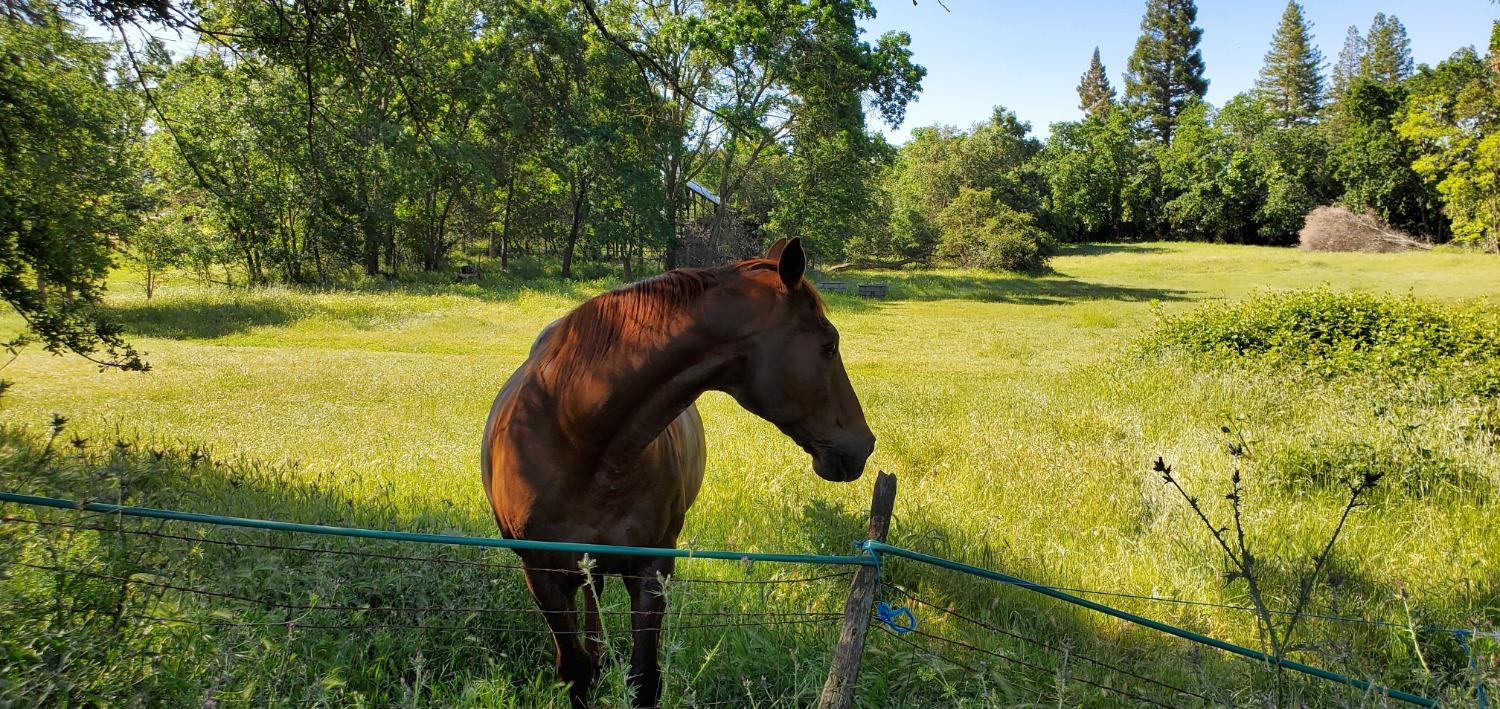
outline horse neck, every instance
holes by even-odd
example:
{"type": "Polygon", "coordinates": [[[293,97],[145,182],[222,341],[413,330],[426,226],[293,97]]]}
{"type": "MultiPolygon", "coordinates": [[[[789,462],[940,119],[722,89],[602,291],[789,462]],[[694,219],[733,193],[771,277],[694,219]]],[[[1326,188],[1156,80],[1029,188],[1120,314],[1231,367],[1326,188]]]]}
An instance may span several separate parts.
{"type": "MultiPolygon", "coordinates": [[[[720,383],[732,355],[723,351],[722,323],[734,321],[699,292],[692,298],[671,297],[674,293],[647,288],[605,295],[569,326],[581,330],[574,337],[582,337],[586,328],[600,329],[599,322],[589,322],[586,317],[607,318],[608,343],[592,348],[583,345],[564,355],[580,358],[556,367],[555,401],[559,402],[558,423],[590,469],[607,473],[629,472],[649,445],[664,429],[705,391],[720,383]]],[[[566,342],[570,333],[560,333],[566,342]]]]}

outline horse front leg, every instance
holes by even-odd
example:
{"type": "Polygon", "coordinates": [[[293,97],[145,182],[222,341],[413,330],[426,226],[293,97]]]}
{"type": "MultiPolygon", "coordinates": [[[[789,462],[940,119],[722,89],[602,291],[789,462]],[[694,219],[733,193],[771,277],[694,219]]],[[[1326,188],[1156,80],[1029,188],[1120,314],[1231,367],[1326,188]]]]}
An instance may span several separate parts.
{"type": "Polygon", "coordinates": [[[534,569],[529,566],[525,571],[528,586],[551,631],[555,646],[555,669],[560,680],[571,685],[569,693],[573,709],[587,709],[589,694],[597,675],[597,658],[590,656],[582,644],[578,624],[576,601],[577,592],[583,583],[582,573],[534,569]]]}
{"type": "Polygon", "coordinates": [[[659,656],[661,627],[666,607],[666,600],[661,579],[672,574],[675,561],[670,558],[658,559],[643,569],[640,575],[625,577],[625,583],[630,596],[632,625],[632,649],[630,669],[627,682],[634,690],[634,707],[658,707],[661,691],[661,675],[659,665],[659,656]]]}

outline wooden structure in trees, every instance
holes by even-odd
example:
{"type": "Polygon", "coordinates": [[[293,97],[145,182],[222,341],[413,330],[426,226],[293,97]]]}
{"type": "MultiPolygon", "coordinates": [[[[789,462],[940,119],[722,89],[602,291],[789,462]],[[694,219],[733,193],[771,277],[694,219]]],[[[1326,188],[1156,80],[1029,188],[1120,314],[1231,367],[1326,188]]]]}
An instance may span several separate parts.
{"type": "Polygon", "coordinates": [[[683,211],[683,223],[677,227],[678,249],[678,264],[682,266],[708,267],[717,266],[760,255],[764,250],[764,244],[757,225],[741,219],[710,190],[691,179],[687,184],[688,200],[683,211]]]}

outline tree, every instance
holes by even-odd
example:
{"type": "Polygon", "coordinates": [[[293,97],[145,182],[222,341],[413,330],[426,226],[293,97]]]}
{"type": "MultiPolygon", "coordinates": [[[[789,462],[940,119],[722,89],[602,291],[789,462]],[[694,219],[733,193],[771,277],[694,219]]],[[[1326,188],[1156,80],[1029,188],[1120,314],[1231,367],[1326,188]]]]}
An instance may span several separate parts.
{"type": "MultiPolygon", "coordinates": [[[[897,125],[904,119],[906,105],[915,97],[926,70],[911,61],[910,38],[903,33],[886,33],[872,45],[862,40],[858,21],[874,16],[874,6],[866,0],[805,4],[783,0],[772,7],[786,3],[786,18],[769,23],[769,27],[784,27],[789,36],[784,51],[777,52],[777,63],[786,62],[787,89],[799,107],[789,133],[792,139],[790,188],[797,198],[785,200],[773,216],[771,228],[781,234],[802,236],[815,257],[838,256],[851,235],[870,226],[877,200],[871,185],[879,163],[894,157],[892,147],[866,128],[864,101],[868,99],[888,124],[897,125]]],[[[762,7],[761,2],[748,2],[743,17],[753,17],[747,7],[762,7]]]]}
{"type": "Polygon", "coordinates": [[[1267,98],[1269,105],[1284,125],[1311,121],[1319,111],[1323,93],[1322,76],[1322,55],[1312,43],[1310,25],[1303,16],[1303,8],[1294,0],[1289,0],[1264,62],[1256,87],[1258,92],[1267,98]]]}
{"type": "Polygon", "coordinates": [[[1330,159],[1333,175],[1342,188],[1341,201],[1356,212],[1371,208],[1389,223],[1405,231],[1439,239],[1446,235],[1447,226],[1440,213],[1438,194],[1411,168],[1417,157],[1411,143],[1398,136],[1393,128],[1394,117],[1404,98],[1404,91],[1368,77],[1354,81],[1325,124],[1331,146],[1330,159]]]}
{"type": "Polygon", "coordinates": [[[1262,170],[1250,153],[1236,145],[1215,121],[1206,102],[1196,101],[1189,104],[1180,115],[1173,143],[1158,153],[1164,193],[1169,197],[1163,208],[1165,219],[1173,237],[1241,243],[1252,241],[1255,234],[1255,213],[1261,200],[1262,170]]]}
{"type": "Polygon", "coordinates": [[[1357,26],[1351,25],[1347,30],[1345,41],[1332,72],[1330,96],[1335,102],[1342,97],[1351,83],[1360,75],[1365,49],[1364,39],[1357,26]]]}
{"type": "MultiPolygon", "coordinates": [[[[1499,48],[1493,40],[1488,62],[1468,47],[1459,51],[1433,69],[1425,66],[1409,81],[1410,92],[1400,113],[1397,131],[1401,137],[1418,145],[1421,155],[1413,162],[1413,169],[1440,192],[1445,213],[1451,219],[1454,239],[1493,251],[1500,250],[1500,76],[1495,67],[1499,48]]],[[[1500,23],[1495,24],[1495,37],[1500,39],[1500,23]]]]}
{"type": "Polygon", "coordinates": [[[1045,187],[1044,180],[1037,171],[1034,159],[1041,151],[1042,143],[1030,136],[1031,124],[1022,120],[1012,111],[1000,105],[993,109],[988,121],[978,124],[961,140],[958,158],[965,183],[974,187],[992,189],[995,199],[1016,210],[1033,213],[1039,211],[1045,187]]]}
{"type": "Polygon", "coordinates": [[[1359,76],[1390,86],[1394,86],[1413,74],[1413,61],[1408,37],[1403,24],[1394,15],[1388,16],[1383,13],[1376,13],[1363,45],[1364,49],[1361,59],[1359,76]]]}
{"type": "Polygon", "coordinates": [[[1126,78],[1126,100],[1141,107],[1154,129],[1159,142],[1164,145],[1170,143],[1176,118],[1192,100],[1202,99],[1209,83],[1204,77],[1204,62],[1198,46],[1202,36],[1202,30],[1196,26],[1196,6],[1193,0],[1147,0],[1146,12],[1141,23],[1142,34],[1128,63],[1126,78]]]}
{"type": "MultiPolygon", "coordinates": [[[[783,143],[790,147],[788,167],[799,198],[783,203],[773,216],[770,228],[805,237],[805,245],[821,256],[837,253],[850,235],[865,228],[873,210],[873,196],[867,188],[874,171],[871,163],[886,151],[867,131],[861,97],[868,98],[890,125],[899,125],[926,72],[912,61],[907,34],[891,31],[868,43],[861,36],[860,21],[875,16],[870,0],[840,0],[812,3],[797,0],[634,3],[596,3],[584,0],[583,6],[607,28],[616,45],[633,59],[660,99],[657,117],[675,137],[664,153],[661,170],[666,199],[664,263],[669,268],[677,266],[677,234],[688,181],[712,173],[721,204],[733,201],[742,181],[783,143]],[[610,20],[613,5],[620,19],[610,20]]],[[[711,228],[723,230],[725,210],[717,210],[711,228]]]]}
{"type": "Polygon", "coordinates": [[[960,266],[1018,271],[1028,271],[1043,268],[1055,249],[1051,238],[1036,225],[1032,214],[1014,209],[996,200],[990,189],[975,189],[965,186],[938,215],[937,222],[943,231],[938,247],[938,257],[960,266]]]}
{"type": "Polygon", "coordinates": [[[1040,168],[1048,184],[1044,211],[1049,230],[1060,239],[1067,241],[1109,240],[1118,241],[1138,238],[1155,230],[1155,213],[1152,207],[1157,189],[1150,144],[1127,109],[1121,109],[1104,118],[1053,124],[1050,139],[1039,157],[1040,168]]]}
{"type": "Polygon", "coordinates": [[[1307,214],[1316,206],[1328,203],[1338,197],[1337,186],[1331,178],[1327,165],[1329,149],[1325,133],[1318,125],[1302,123],[1283,126],[1258,92],[1246,92],[1227,102],[1215,118],[1215,123],[1230,142],[1237,154],[1247,154],[1254,167],[1254,213],[1250,220],[1254,228],[1253,235],[1247,230],[1242,236],[1246,242],[1274,245],[1296,244],[1307,214]]]}
{"type": "Polygon", "coordinates": [[[1036,160],[1042,145],[1029,135],[1030,126],[1005,107],[996,107],[988,120],[965,131],[943,125],[914,129],[912,140],[902,147],[885,181],[891,212],[892,243],[903,244],[902,256],[928,258],[937,242],[939,215],[964,188],[986,191],[986,198],[1014,211],[1033,214],[1040,212],[1046,187],[1045,178],[1038,170],[1036,160]]]}
{"type": "Polygon", "coordinates": [[[1081,77],[1077,90],[1080,100],[1079,106],[1087,118],[1099,118],[1106,117],[1113,106],[1116,94],[1110,83],[1105,69],[1101,62],[1099,50],[1096,45],[1093,52],[1089,68],[1081,77]]]}
{"type": "Polygon", "coordinates": [[[140,206],[129,148],[139,132],[139,112],[133,108],[133,95],[109,81],[110,47],[86,38],[78,27],[62,18],[55,6],[39,3],[20,13],[10,4],[0,16],[0,67],[0,217],[0,297],[10,304],[49,352],[71,351],[103,366],[142,371],[149,367],[121,335],[120,329],[96,311],[118,243],[132,232],[140,206]]]}

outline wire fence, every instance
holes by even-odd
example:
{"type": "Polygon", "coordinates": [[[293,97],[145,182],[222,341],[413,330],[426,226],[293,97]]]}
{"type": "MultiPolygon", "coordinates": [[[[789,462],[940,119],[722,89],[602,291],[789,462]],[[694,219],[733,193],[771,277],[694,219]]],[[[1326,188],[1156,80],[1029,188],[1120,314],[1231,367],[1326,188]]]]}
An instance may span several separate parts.
{"type": "MultiPolygon", "coordinates": [[[[863,543],[863,547],[872,552],[905,559],[1033,592],[1133,624],[1260,663],[1279,672],[1288,671],[1316,678],[1337,685],[1343,685],[1362,693],[1393,699],[1418,706],[1437,707],[1438,701],[1415,693],[1379,685],[1367,680],[1317,667],[1285,657],[1275,657],[1263,652],[1208,636],[1188,629],[1167,624],[1133,613],[1092,601],[1054,587],[1029,581],[1007,574],[870,540],[863,543]]],[[[1456,629],[1441,629],[1456,638],[1472,634],[1472,630],[1456,629]]],[[[1482,701],[1485,695],[1482,683],[1477,690],[1482,701]]]]}
{"type": "MultiPolygon", "coordinates": [[[[1062,646],[1026,636],[921,598],[916,594],[894,583],[886,582],[885,586],[895,591],[905,600],[922,608],[963,622],[978,629],[1027,644],[1033,647],[1053,653],[1060,657],[1080,661],[1117,675],[1137,680],[1142,684],[1166,691],[1172,697],[1194,697],[1212,705],[1212,700],[1204,694],[1168,683],[1096,658],[1089,657],[1075,648],[1062,646]]],[[[1094,683],[1086,678],[1075,678],[1081,682],[1108,692],[1154,704],[1158,702],[1123,689],[1094,683]]],[[[1169,703],[1161,706],[1175,706],[1169,703]]],[[[935,637],[924,633],[925,637],[935,637]]]]}
{"type": "MultiPolygon", "coordinates": [[[[0,526],[28,528],[52,534],[110,536],[174,545],[167,558],[176,559],[206,544],[230,555],[253,549],[286,558],[336,558],[352,562],[451,567],[483,574],[524,571],[523,564],[480,558],[335,547],[328,543],[278,543],[268,537],[284,533],[363,539],[378,542],[433,544],[485,554],[497,549],[556,548],[577,553],[655,555],[742,562],[747,571],[741,578],[673,575],[668,588],[760,589],[755,599],[715,597],[739,609],[678,604],[667,612],[666,633],[758,628],[789,632],[802,628],[834,629],[845,615],[833,609],[766,610],[764,594],[782,588],[845,582],[861,567],[881,568],[882,560],[899,559],[1025,589],[1162,632],[1277,672],[1294,671],[1360,692],[1423,706],[1438,706],[1434,699],[1258,652],[1090,601],[1081,596],[1123,598],[1141,602],[1207,607],[1240,612],[1255,609],[1229,604],[1044,585],[877,542],[864,543],[864,554],[849,556],[628,548],[435,535],[297,524],[0,493],[0,502],[36,508],[36,515],[0,515],[0,526]],[[747,569],[760,561],[809,568],[806,572],[752,576],[747,569]],[[267,535],[267,540],[226,537],[236,529],[267,535]],[[92,513],[101,520],[84,522],[80,513],[92,513]],[[169,524],[187,525],[188,530],[164,528],[169,524]],[[66,513],[46,518],[44,510],[66,513]]],[[[9,566],[149,591],[155,596],[133,607],[116,609],[111,622],[144,625],[299,632],[322,631],[347,634],[379,630],[544,635],[553,633],[541,620],[545,612],[512,596],[502,605],[390,602],[383,598],[326,599],[283,588],[258,593],[215,586],[209,575],[184,575],[171,564],[112,567],[79,555],[53,552],[53,559],[12,559],[9,566]]],[[[997,681],[1037,702],[1068,702],[1070,692],[1083,688],[1119,703],[1147,706],[1236,706],[1235,697],[1200,681],[1195,685],[1103,658],[1100,652],[1057,637],[1043,639],[934,599],[917,588],[885,579],[877,582],[886,599],[923,618],[922,627],[904,626],[876,614],[882,637],[926,660],[964,670],[970,679],[984,682],[993,667],[1008,667],[997,681]]],[[[1353,617],[1310,613],[1303,616],[1331,623],[1411,631],[1410,625],[1353,617]]],[[[1474,658],[1471,642],[1487,635],[1470,629],[1422,628],[1454,635],[1474,658]]],[[[706,698],[690,706],[715,706],[748,703],[749,699],[706,698]]],[[[637,612],[626,608],[602,607],[602,616],[628,618],[637,612]]],[[[1488,700],[1477,673],[1473,696],[1481,706],[1488,700]]],[[[579,573],[579,569],[547,569],[556,572],[579,573]]]]}
{"type": "MultiPolygon", "coordinates": [[[[328,534],[282,543],[266,537],[287,535],[272,531],[223,526],[203,530],[198,523],[98,511],[68,511],[43,507],[34,514],[0,514],[0,529],[26,530],[0,537],[0,543],[20,541],[34,548],[31,555],[0,554],[0,581],[24,570],[46,575],[67,595],[88,595],[75,581],[122,589],[120,606],[93,613],[85,622],[116,627],[118,634],[139,634],[152,629],[185,628],[212,634],[218,644],[236,647],[247,641],[286,644],[315,633],[305,652],[332,644],[374,642],[374,633],[399,634],[428,650],[463,636],[478,636],[487,643],[513,636],[540,638],[522,643],[545,668],[553,632],[524,590],[521,564],[488,558],[495,550],[461,543],[438,553],[407,553],[378,546],[404,542],[370,541],[350,549],[328,534]],[[507,593],[459,593],[460,602],[438,595],[416,599],[376,594],[358,578],[338,578],[366,568],[372,574],[408,573],[419,583],[437,569],[453,587],[451,574],[498,579],[507,593]],[[211,561],[181,562],[204,547],[216,552],[211,561]],[[242,578],[244,571],[270,567],[277,571],[262,578],[242,578]]],[[[663,639],[713,647],[719,638],[752,630],[774,639],[812,632],[819,646],[830,645],[843,614],[827,609],[792,610],[761,605],[767,596],[781,597],[792,589],[817,588],[835,606],[852,571],[849,567],[787,566],[755,560],[755,555],[736,555],[736,563],[714,562],[714,569],[689,560],[689,574],[674,574],[665,581],[669,604],[663,619],[663,639]]],[[[613,631],[627,638],[631,619],[640,613],[601,597],[599,614],[622,623],[573,632],[596,640],[613,631]]],[[[734,686],[696,690],[694,699],[675,702],[680,706],[726,706],[752,703],[751,698],[723,698],[734,686]]],[[[272,700],[295,703],[296,690],[284,691],[272,700]]],[[[6,663],[0,660],[0,690],[4,690],[6,663]]],[[[579,574],[576,568],[535,570],[579,574]]],[[[505,640],[497,652],[517,645],[505,640]]]]}

